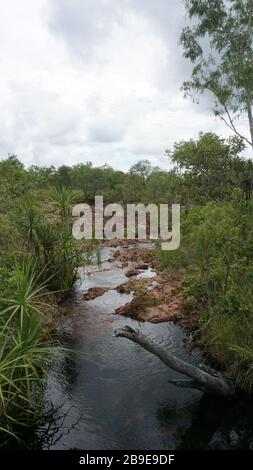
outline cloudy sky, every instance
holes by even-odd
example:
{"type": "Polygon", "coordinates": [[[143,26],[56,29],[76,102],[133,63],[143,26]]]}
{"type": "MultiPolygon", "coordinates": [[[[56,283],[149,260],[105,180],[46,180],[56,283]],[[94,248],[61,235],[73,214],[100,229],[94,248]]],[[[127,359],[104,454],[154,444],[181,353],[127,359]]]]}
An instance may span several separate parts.
{"type": "Polygon", "coordinates": [[[184,79],[189,78],[191,69],[178,45],[180,31],[186,20],[182,0],[8,0],[1,9],[0,24],[0,159],[14,152],[27,165],[57,165],[91,161],[96,165],[109,164],[118,169],[127,169],[137,160],[147,158],[154,164],[166,168],[168,163],[164,154],[165,149],[172,147],[174,141],[197,136],[199,131],[214,131],[227,136],[229,131],[209,112],[207,102],[198,105],[184,99],[180,87],[184,79]]]}

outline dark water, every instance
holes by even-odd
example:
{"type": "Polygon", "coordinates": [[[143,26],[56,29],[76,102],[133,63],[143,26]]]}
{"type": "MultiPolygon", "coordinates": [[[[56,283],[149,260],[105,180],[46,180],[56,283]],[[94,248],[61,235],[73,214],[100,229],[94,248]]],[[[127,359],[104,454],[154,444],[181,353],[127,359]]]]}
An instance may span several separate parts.
{"type": "Polygon", "coordinates": [[[114,315],[115,309],[131,300],[131,294],[120,294],[113,290],[94,300],[86,302],[82,300],[82,292],[93,286],[106,286],[114,288],[127,280],[122,269],[117,266],[117,262],[109,263],[105,260],[110,256],[107,248],[102,251],[102,267],[80,271],[82,282],[77,287],[75,296],[68,302],[67,314],[58,321],[57,330],[64,347],[77,351],[75,355],[62,352],[57,354],[53,367],[47,379],[45,399],[45,414],[49,403],[58,409],[49,420],[36,430],[37,447],[53,449],[142,449],[174,449],[178,447],[189,448],[205,448],[216,430],[224,411],[224,401],[212,400],[202,396],[201,392],[179,389],[168,383],[168,379],[182,378],[182,376],[170,370],[155,357],[124,338],[114,338],[114,329],[127,324],[138,328],[180,357],[194,363],[200,360],[196,353],[191,355],[184,344],[184,334],[181,328],[170,323],[156,325],[147,323],[139,324],[133,320],[114,315]]]}

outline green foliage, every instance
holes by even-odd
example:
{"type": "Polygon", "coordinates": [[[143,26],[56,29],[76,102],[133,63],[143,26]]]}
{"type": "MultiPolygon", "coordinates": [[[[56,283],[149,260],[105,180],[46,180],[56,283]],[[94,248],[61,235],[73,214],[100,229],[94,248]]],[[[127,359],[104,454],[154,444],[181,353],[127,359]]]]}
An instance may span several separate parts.
{"type": "Polygon", "coordinates": [[[50,222],[46,219],[42,217],[32,217],[32,225],[30,215],[33,213],[32,210],[28,210],[28,224],[29,230],[25,230],[26,236],[26,240],[37,262],[38,270],[42,272],[42,279],[48,279],[48,288],[53,291],[57,290],[65,292],[65,293],[71,289],[77,277],[77,268],[81,262],[81,256],[75,244],[72,234],[70,225],[64,222],[58,225],[50,222]]]}
{"type": "Polygon", "coordinates": [[[61,218],[61,222],[68,222],[69,219],[71,214],[71,208],[72,204],[74,201],[74,196],[72,192],[68,189],[63,186],[64,187],[57,187],[53,189],[52,193],[50,198],[49,198],[52,203],[54,208],[59,211],[60,216],[61,218]]]}
{"type": "MultiPolygon", "coordinates": [[[[253,5],[251,0],[240,1],[236,0],[216,0],[212,1],[206,0],[186,0],[185,5],[190,20],[192,20],[191,25],[184,28],[181,35],[181,41],[184,51],[184,56],[190,60],[193,64],[192,76],[190,81],[184,83],[183,87],[186,93],[202,93],[206,91],[214,96],[214,112],[224,120],[231,130],[238,134],[234,118],[248,111],[250,128],[252,124],[253,80],[253,5]]],[[[243,137],[246,142],[253,146],[253,132],[251,128],[251,138],[243,137]]]]}
{"type": "Polygon", "coordinates": [[[131,167],[129,172],[125,173],[115,170],[107,165],[99,167],[94,167],[88,162],[85,164],[79,164],[72,167],[62,166],[56,169],[54,167],[46,168],[31,167],[28,172],[36,188],[43,188],[48,191],[48,199],[54,213],[56,209],[62,219],[66,221],[69,215],[69,208],[73,202],[87,202],[93,205],[96,195],[103,195],[105,203],[134,203],[143,202],[147,203],[154,202],[162,202],[166,203],[177,199],[177,195],[179,188],[179,178],[174,171],[168,172],[152,166],[148,160],[141,160],[131,167]]]}
{"type": "Polygon", "coordinates": [[[167,154],[171,161],[176,167],[177,172],[180,177],[178,181],[180,189],[180,199],[182,203],[204,203],[210,200],[226,200],[231,199],[231,193],[236,186],[242,185],[243,177],[243,173],[246,163],[239,156],[240,152],[244,149],[244,145],[241,139],[236,136],[225,140],[212,133],[201,134],[198,140],[183,141],[175,144],[173,151],[167,151],[167,154]]]}
{"type": "Polygon", "coordinates": [[[45,295],[45,286],[40,282],[40,278],[36,274],[36,267],[28,260],[16,266],[11,275],[12,294],[7,298],[2,300],[5,306],[0,313],[0,432],[14,436],[15,426],[27,424],[39,411],[38,396],[41,392],[42,384],[41,378],[49,362],[53,349],[49,347],[43,338],[43,328],[45,324],[45,312],[51,307],[43,299],[45,295]]]}
{"type": "Polygon", "coordinates": [[[44,366],[48,364],[50,349],[45,341],[45,328],[51,317],[52,294],[57,292],[60,298],[71,290],[77,278],[78,266],[83,265],[94,253],[94,243],[79,247],[71,234],[71,209],[75,202],[94,202],[95,195],[103,195],[105,202],[138,203],[182,203],[181,248],[175,252],[163,251],[160,255],[160,267],[184,271],[183,293],[191,300],[191,308],[197,308],[203,333],[200,338],[206,350],[222,362],[238,379],[243,387],[251,387],[252,356],[253,295],[251,289],[253,278],[253,205],[244,196],[244,182],[252,170],[252,165],[239,156],[244,147],[240,138],[222,139],[212,133],[201,134],[198,140],[177,143],[169,154],[173,167],[169,172],[152,166],[147,160],[137,162],[127,173],[115,171],[107,165],[97,168],[88,163],[72,167],[48,168],[33,167],[27,170],[13,155],[0,163],[0,292],[0,310],[0,425],[8,432],[14,432],[10,422],[25,422],[38,408],[35,403],[39,392],[44,366]]]}
{"type": "Polygon", "coordinates": [[[145,183],[145,182],[152,172],[152,167],[149,161],[147,160],[143,160],[139,161],[131,167],[129,171],[130,175],[135,175],[140,177],[143,183],[145,183]]]}
{"type": "MultiPolygon", "coordinates": [[[[181,247],[175,252],[160,252],[161,266],[170,269],[184,268],[185,272],[182,291],[197,311],[201,322],[203,322],[203,332],[201,339],[201,345],[237,377],[238,381],[242,380],[245,372],[252,368],[253,361],[249,354],[242,359],[242,347],[253,352],[253,293],[252,289],[253,273],[253,204],[239,203],[236,197],[233,201],[229,204],[211,202],[203,207],[193,207],[183,214],[181,247]]],[[[249,389],[253,380],[253,376],[248,376],[247,380],[242,385],[249,389]]]]}
{"type": "Polygon", "coordinates": [[[48,188],[48,176],[51,184],[55,172],[36,169],[26,170],[14,155],[0,162],[0,285],[0,432],[13,436],[18,425],[27,425],[40,412],[41,392],[44,374],[49,364],[53,345],[47,345],[47,333],[52,320],[53,291],[65,293],[71,289],[76,279],[80,256],[71,233],[71,206],[78,192],[62,187],[48,188]],[[51,198],[49,203],[49,192],[51,198]]]}

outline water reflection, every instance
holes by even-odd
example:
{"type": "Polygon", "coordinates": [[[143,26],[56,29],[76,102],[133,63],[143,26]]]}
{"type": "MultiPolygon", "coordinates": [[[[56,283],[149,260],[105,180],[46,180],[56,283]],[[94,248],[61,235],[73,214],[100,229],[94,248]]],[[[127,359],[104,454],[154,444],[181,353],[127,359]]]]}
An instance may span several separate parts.
{"type": "Polygon", "coordinates": [[[47,378],[45,392],[45,409],[43,420],[34,431],[34,436],[29,438],[30,445],[36,448],[59,449],[119,449],[130,450],[173,449],[180,446],[191,448],[205,447],[215,429],[210,432],[203,443],[203,430],[212,417],[205,414],[211,403],[206,403],[199,391],[176,388],[167,381],[183,377],[179,374],[170,370],[155,357],[143,350],[137,345],[122,338],[115,338],[113,334],[114,329],[127,325],[140,328],[143,332],[166,347],[182,359],[195,362],[199,359],[194,354],[190,355],[184,343],[184,333],[180,327],[169,323],[155,325],[146,323],[140,324],[133,320],[115,315],[115,309],[131,300],[131,294],[121,294],[112,289],[102,296],[90,301],[83,301],[82,296],[84,291],[91,287],[109,287],[113,289],[118,285],[127,280],[122,269],[115,263],[107,263],[110,250],[106,248],[101,253],[102,266],[89,269],[80,269],[81,280],[74,296],[65,306],[66,314],[57,322],[57,331],[63,346],[74,351],[74,355],[63,351],[56,354],[53,366],[47,378]],[[48,402],[54,407],[54,415],[48,415],[48,402]],[[204,421],[199,420],[201,416],[205,417],[204,421]]]}
{"type": "Polygon", "coordinates": [[[100,268],[80,270],[81,282],[77,289],[75,299],[65,306],[67,314],[58,321],[57,327],[58,333],[64,346],[79,352],[73,355],[59,353],[54,365],[48,377],[45,398],[57,406],[64,404],[60,410],[66,412],[64,426],[69,430],[68,434],[61,435],[61,428],[49,448],[54,449],[162,449],[175,448],[179,443],[182,436],[191,423],[193,414],[201,396],[200,391],[180,390],[168,383],[168,379],[175,379],[181,375],[171,371],[157,359],[129,341],[113,337],[113,330],[126,324],[140,328],[143,332],[164,345],[180,357],[189,360],[189,354],[184,346],[184,335],[180,327],[167,323],[158,325],[140,324],[133,320],[115,315],[115,309],[131,300],[131,294],[121,294],[112,289],[102,296],[90,301],[84,302],[82,298],[83,291],[93,286],[114,288],[126,280],[123,270],[115,263],[106,262],[109,250],[105,250],[101,254],[102,264],[100,268]]]}

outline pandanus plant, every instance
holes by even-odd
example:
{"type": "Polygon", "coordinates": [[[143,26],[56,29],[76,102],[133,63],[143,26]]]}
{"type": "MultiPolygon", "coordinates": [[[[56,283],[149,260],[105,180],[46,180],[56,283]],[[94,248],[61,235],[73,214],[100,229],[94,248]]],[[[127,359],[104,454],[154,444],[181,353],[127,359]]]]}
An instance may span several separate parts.
{"type": "Polygon", "coordinates": [[[29,207],[26,209],[25,216],[25,221],[23,227],[22,227],[25,240],[28,244],[29,249],[30,247],[34,248],[35,252],[38,253],[39,248],[39,244],[37,232],[37,228],[39,224],[40,220],[40,217],[34,209],[33,207],[29,207]]]}
{"type": "Polygon", "coordinates": [[[27,221],[24,225],[24,229],[25,239],[34,257],[37,261],[36,268],[37,272],[41,272],[41,280],[48,281],[48,286],[50,290],[67,291],[71,289],[76,279],[77,273],[77,268],[80,262],[80,254],[75,245],[70,225],[66,222],[59,225],[51,223],[44,218],[33,213],[33,209],[27,212],[27,221]]]}
{"type": "Polygon", "coordinates": [[[55,208],[59,211],[62,223],[68,223],[71,212],[71,207],[74,201],[74,197],[72,191],[64,187],[58,187],[53,190],[49,199],[55,208]]]}
{"type": "Polygon", "coordinates": [[[14,435],[13,429],[17,426],[26,423],[28,416],[33,417],[38,410],[36,398],[41,389],[42,383],[42,378],[54,349],[48,345],[43,336],[45,321],[45,312],[53,308],[43,300],[46,296],[45,285],[40,282],[40,277],[36,273],[36,266],[29,259],[22,262],[20,266],[16,265],[12,278],[13,294],[8,298],[0,300],[6,306],[0,313],[0,431],[14,435]]]}

